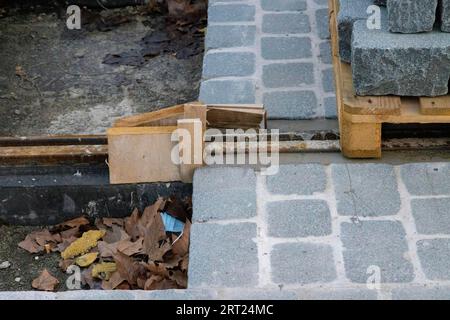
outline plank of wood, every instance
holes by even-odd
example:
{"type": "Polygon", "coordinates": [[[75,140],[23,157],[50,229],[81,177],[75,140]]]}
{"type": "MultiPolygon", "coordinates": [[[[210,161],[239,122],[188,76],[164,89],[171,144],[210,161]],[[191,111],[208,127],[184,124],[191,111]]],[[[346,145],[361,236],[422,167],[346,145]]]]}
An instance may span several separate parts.
{"type": "Polygon", "coordinates": [[[450,123],[450,115],[428,115],[422,114],[420,102],[418,98],[412,97],[402,97],[401,101],[402,105],[400,115],[356,115],[345,113],[344,116],[348,120],[354,123],[390,123],[394,124],[411,123],[450,123]]]}
{"type": "Polygon", "coordinates": [[[425,115],[450,115],[450,95],[446,95],[448,96],[432,97],[424,97],[420,98],[421,113],[425,115]]]}
{"type": "Polygon", "coordinates": [[[178,121],[178,129],[187,131],[187,136],[179,136],[179,150],[182,160],[179,165],[179,169],[181,180],[186,183],[192,183],[195,169],[203,166],[203,159],[204,141],[203,137],[206,123],[197,118],[195,119],[182,119],[178,121]]]}
{"type": "Polygon", "coordinates": [[[238,128],[242,129],[259,128],[265,126],[265,116],[266,114],[264,109],[257,109],[249,110],[242,108],[237,108],[231,109],[219,107],[212,108],[208,108],[207,118],[208,126],[214,128],[231,128],[229,129],[238,128]]]}
{"type": "MultiPolygon", "coordinates": [[[[194,104],[190,103],[186,104],[185,103],[184,112],[184,119],[199,119],[202,123],[202,131],[203,133],[206,129],[207,123],[207,115],[208,109],[206,105],[199,104],[195,103],[194,104]]],[[[179,122],[178,120],[177,125],[179,125],[180,121],[179,122]]]]}
{"type": "Polygon", "coordinates": [[[114,123],[114,127],[128,127],[151,126],[176,126],[177,120],[183,118],[184,114],[184,104],[181,104],[170,107],[146,113],[126,117],[119,119],[114,123]]]}
{"type": "Polygon", "coordinates": [[[171,157],[173,149],[177,147],[177,142],[171,141],[172,132],[178,128],[170,125],[169,127],[144,127],[112,128],[108,130],[109,167],[110,171],[110,182],[114,184],[156,182],[160,182],[181,181],[179,169],[177,164],[173,162],[171,157]]]}
{"type": "Polygon", "coordinates": [[[67,145],[57,146],[32,146],[0,147],[0,164],[47,164],[63,162],[96,162],[106,160],[108,152],[107,145],[67,145]]]}
{"type": "Polygon", "coordinates": [[[236,108],[241,109],[245,109],[249,110],[256,109],[261,110],[259,109],[264,109],[263,105],[259,104],[209,104],[208,103],[207,108],[222,108],[231,109],[236,108]]]}
{"type": "Polygon", "coordinates": [[[13,137],[0,137],[0,147],[5,147],[9,146],[13,147],[24,146],[51,146],[64,145],[68,146],[73,145],[107,145],[107,139],[106,135],[53,135],[51,136],[35,136],[13,137]]]}

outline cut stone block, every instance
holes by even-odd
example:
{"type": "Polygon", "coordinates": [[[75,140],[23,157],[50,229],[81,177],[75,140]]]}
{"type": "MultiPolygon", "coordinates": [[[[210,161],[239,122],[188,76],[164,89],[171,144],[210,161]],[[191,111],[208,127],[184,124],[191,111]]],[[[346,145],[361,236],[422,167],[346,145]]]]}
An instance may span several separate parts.
{"type": "Polygon", "coordinates": [[[373,0],[340,0],[340,6],[338,16],[337,18],[338,22],[339,49],[341,60],[350,63],[351,59],[351,42],[353,26],[354,23],[359,20],[364,20],[368,18],[367,9],[368,7],[373,4],[373,0]]]}
{"type": "Polygon", "coordinates": [[[438,0],[428,0],[424,1],[410,0],[388,0],[387,5],[389,24],[389,31],[397,33],[413,33],[428,32],[432,31],[436,18],[438,0]]]}
{"type": "Polygon", "coordinates": [[[411,282],[414,278],[414,270],[408,254],[408,244],[405,231],[401,223],[397,221],[363,221],[357,224],[345,222],[341,224],[341,238],[344,248],[343,255],[346,274],[348,279],[357,283],[366,283],[369,278],[371,273],[369,270],[374,267],[378,267],[381,273],[381,283],[400,283],[411,282]]]}
{"type": "Polygon", "coordinates": [[[400,34],[390,33],[383,23],[381,30],[368,30],[365,21],[357,21],[353,26],[352,49],[352,60],[353,82],[357,95],[388,95],[411,96],[438,96],[447,94],[450,75],[450,38],[448,34],[437,31],[418,34],[400,34]]]}
{"type": "Polygon", "coordinates": [[[440,0],[440,4],[439,8],[441,24],[441,30],[444,32],[450,32],[450,0],[440,0]]]}

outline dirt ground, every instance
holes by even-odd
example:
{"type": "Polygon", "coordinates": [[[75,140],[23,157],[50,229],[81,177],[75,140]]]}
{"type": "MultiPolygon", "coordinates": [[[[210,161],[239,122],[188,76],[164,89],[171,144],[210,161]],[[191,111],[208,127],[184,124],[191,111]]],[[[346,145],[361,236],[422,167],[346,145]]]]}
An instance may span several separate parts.
{"type": "Polygon", "coordinates": [[[151,43],[152,47],[142,41],[165,32],[167,21],[162,13],[143,13],[135,7],[104,10],[90,9],[81,12],[82,30],[69,30],[66,26],[66,8],[60,7],[38,8],[31,10],[12,10],[0,12],[0,51],[2,55],[0,62],[0,136],[15,136],[61,134],[101,134],[119,117],[158,109],[180,103],[197,100],[202,67],[204,34],[198,33],[192,38],[180,37],[181,41],[171,48],[173,52],[164,52],[155,56],[154,47],[159,43],[151,43]],[[114,61],[119,54],[131,55],[131,61],[114,61]]]}
{"type": "Polygon", "coordinates": [[[65,282],[68,276],[62,272],[58,265],[60,258],[59,253],[41,254],[31,254],[18,247],[18,243],[25,239],[26,235],[33,231],[43,229],[40,227],[10,226],[0,226],[0,262],[9,261],[11,265],[8,269],[0,269],[0,291],[15,291],[34,290],[31,285],[32,281],[39,276],[43,269],[45,268],[60,281],[59,290],[65,289],[65,282]],[[21,281],[16,281],[19,277],[21,281]]]}

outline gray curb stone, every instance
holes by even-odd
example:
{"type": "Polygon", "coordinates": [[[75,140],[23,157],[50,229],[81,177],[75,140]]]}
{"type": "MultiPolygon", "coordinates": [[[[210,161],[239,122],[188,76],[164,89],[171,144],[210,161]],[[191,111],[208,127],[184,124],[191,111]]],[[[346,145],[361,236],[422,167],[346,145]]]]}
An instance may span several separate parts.
{"type": "Polygon", "coordinates": [[[301,290],[298,298],[301,300],[377,300],[377,292],[373,290],[365,289],[344,289],[334,288],[331,290],[328,288],[319,289],[301,290]]]}
{"type": "Polygon", "coordinates": [[[327,184],[327,180],[324,166],[317,164],[306,164],[301,166],[293,165],[281,165],[279,169],[279,173],[275,175],[267,177],[267,187],[270,192],[274,194],[290,194],[311,195],[317,192],[324,192],[327,184]]]}
{"type": "Polygon", "coordinates": [[[324,39],[330,39],[329,25],[328,20],[329,22],[329,9],[327,8],[323,8],[325,9],[320,9],[316,10],[315,17],[316,15],[316,24],[317,28],[316,32],[318,33],[319,38],[324,39]]]}
{"type": "Polygon", "coordinates": [[[208,27],[207,34],[205,40],[205,47],[208,49],[224,48],[239,47],[245,47],[255,45],[256,30],[255,26],[240,25],[236,26],[235,25],[225,26],[214,25],[208,27]]]}
{"type": "Polygon", "coordinates": [[[401,203],[396,179],[393,166],[380,164],[332,164],[332,174],[337,203],[338,214],[346,216],[359,216],[357,217],[395,215],[399,212],[401,203]]]}
{"type": "Polygon", "coordinates": [[[201,82],[199,100],[212,104],[251,104],[255,103],[255,84],[254,80],[246,79],[222,80],[212,79],[201,82]],[[230,92],[234,92],[231,96],[230,92]]]}
{"type": "Polygon", "coordinates": [[[258,289],[244,289],[241,288],[237,289],[227,289],[222,291],[221,299],[230,300],[290,300],[296,300],[297,298],[295,291],[288,290],[258,289]]]}
{"type": "Polygon", "coordinates": [[[204,59],[203,66],[203,79],[232,76],[251,76],[255,71],[255,54],[252,52],[221,52],[219,53],[207,53],[204,59]]]}
{"type": "Polygon", "coordinates": [[[450,300],[450,287],[446,286],[440,286],[430,287],[425,286],[421,287],[417,287],[399,288],[393,289],[392,294],[392,299],[395,300],[450,300]]]}
{"type": "Polygon", "coordinates": [[[448,178],[450,175],[450,164],[446,163],[438,163],[426,164],[416,163],[414,164],[406,164],[401,166],[401,177],[410,194],[419,196],[430,195],[439,195],[450,194],[450,185],[448,182],[448,178]]]}
{"type": "Polygon", "coordinates": [[[301,119],[310,118],[314,116],[318,105],[316,96],[313,91],[279,91],[275,92],[264,93],[263,103],[267,111],[271,116],[272,119],[301,119]]]}
{"type": "Polygon", "coordinates": [[[307,4],[305,0],[276,0],[278,1],[270,0],[261,0],[261,6],[263,10],[268,11],[302,11],[306,10],[307,6],[307,4]]]}
{"type": "Polygon", "coordinates": [[[412,213],[414,217],[417,231],[421,234],[450,234],[450,197],[445,199],[414,199],[411,201],[412,213]]]}
{"type": "Polygon", "coordinates": [[[358,224],[352,223],[341,223],[341,238],[344,248],[343,252],[346,275],[352,282],[361,283],[366,283],[369,276],[368,271],[371,266],[378,267],[381,273],[381,282],[386,283],[411,282],[414,278],[414,273],[412,264],[406,258],[406,254],[408,250],[408,245],[404,228],[400,222],[388,221],[362,221],[358,224]]]}
{"type": "Polygon", "coordinates": [[[270,88],[274,88],[295,87],[300,86],[304,84],[314,84],[314,74],[313,70],[314,68],[312,63],[276,63],[263,66],[263,81],[266,87],[270,88]]]}
{"type": "Polygon", "coordinates": [[[255,6],[246,4],[215,4],[208,7],[208,20],[210,23],[231,22],[247,22],[255,20],[255,6]]]}
{"type": "Polygon", "coordinates": [[[327,203],[320,200],[292,200],[288,201],[273,202],[268,204],[267,209],[268,210],[269,236],[278,237],[305,237],[314,236],[318,237],[328,235],[332,233],[331,221],[331,217],[327,203]]]}
{"type": "Polygon", "coordinates": [[[450,239],[434,239],[430,240],[422,240],[417,242],[417,248],[420,261],[424,272],[427,278],[431,280],[450,280],[450,239]]]}
{"type": "Polygon", "coordinates": [[[242,168],[218,167],[220,168],[205,168],[196,170],[194,176],[193,187],[193,222],[199,221],[220,220],[249,218],[256,215],[256,178],[255,173],[252,169],[242,168]]]}
{"type": "Polygon", "coordinates": [[[205,287],[211,288],[218,287],[228,288],[239,287],[256,287],[258,278],[258,261],[256,244],[253,240],[256,236],[256,224],[250,223],[241,223],[221,225],[212,223],[193,223],[191,232],[189,265],[188,278],[188,288],[205,287]]]}
{"type": "Polygon", "coordinates": [[[298,34],[309,33],[311,30],[310,24],[308,16],[302,13],[278,13],[274,14],[266,14],[263,16],[262,29],[263,33],[274,34],[298,34]]]}
{"type": "Polygon", "coordinates": [[[263,37],[261,40],[261,54],[264,59],[269,60],[292,59],[300,59],[305,58],[312,57],[312,47],[310,38],[306,37],[263,37]]]}
{"type": "Polygon", "coordinates": [[[275,245],[271,254],[272,278],[275,283],[282,284],[307,284],[321,282],[332,282],[336,277],[336,273],[332,250],[330,246],[321,244],[301,243],[285,243],[275,245]]]}

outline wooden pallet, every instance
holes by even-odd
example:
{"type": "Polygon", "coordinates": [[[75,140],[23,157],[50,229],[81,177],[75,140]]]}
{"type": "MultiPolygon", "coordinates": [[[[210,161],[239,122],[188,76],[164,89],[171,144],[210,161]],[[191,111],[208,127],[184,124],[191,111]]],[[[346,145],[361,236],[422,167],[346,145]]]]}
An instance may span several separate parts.
{"type": "Polygon", "coordinates": [[[332,44],[332,53],[338,113],[342,154],[350,158],[381,158],[381,129],[383,123],[401,124],[410,123],[424,124],[429,123],[450,123],[450,95],[432,98],[426,97],[373,96],[356,96],[353,85],[351,68],[349,64],[341,62],[339,55],[339,43],[337,26],[338,0],[329,0],[330,16],[330,29],[332,44]]]}

